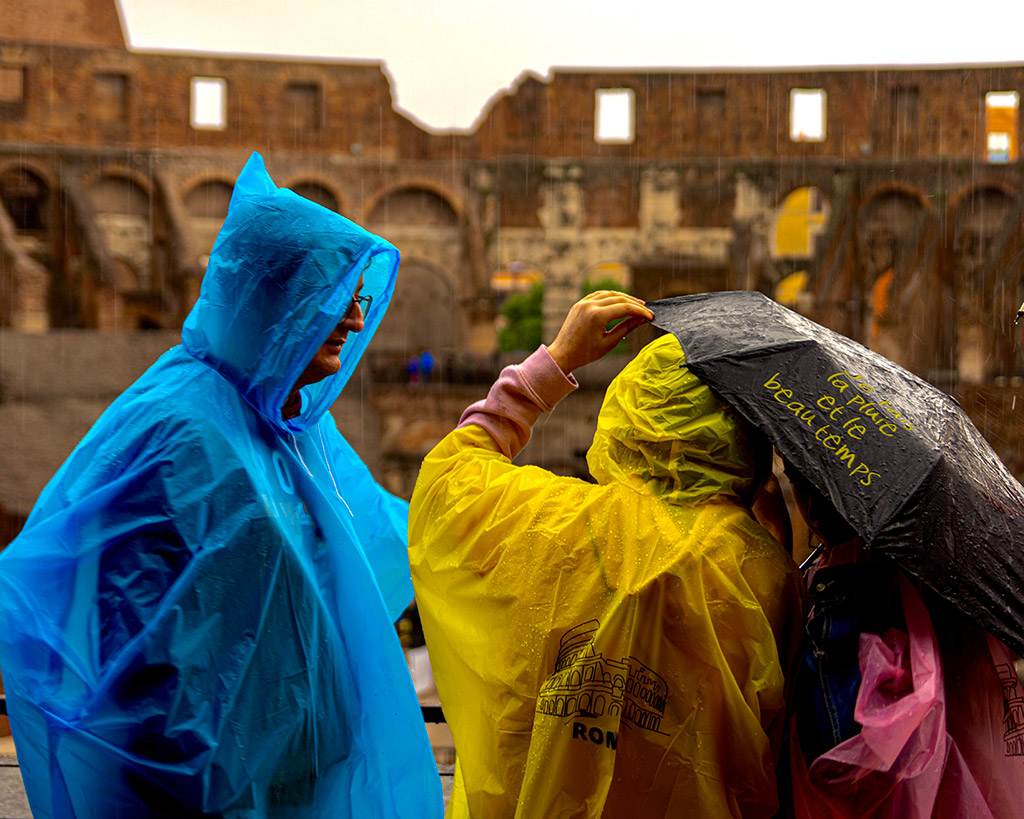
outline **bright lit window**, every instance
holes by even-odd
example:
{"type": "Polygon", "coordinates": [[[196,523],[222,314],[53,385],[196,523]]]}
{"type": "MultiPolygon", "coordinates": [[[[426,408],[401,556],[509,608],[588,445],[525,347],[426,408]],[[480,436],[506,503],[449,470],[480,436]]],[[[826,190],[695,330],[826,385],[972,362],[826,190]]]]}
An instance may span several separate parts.
{"type": "Polygon", "coordinates": [[[595,141],[599,143],[615,143],[624,144],[633,142],[635,137],[635,96],[632,89],[624,88],[614,88],[612,89],[598,89],[596,93],[595,128],[595,141]]]}
{"type": "Polygon", "coordinates": [[[227,105],[226,82],[223,78],[200,77],[193,77],[191,81],[191,123],[193,128],[203,130],[223,130],[227,123],[227,105]]]}
{"type": "Polygon", "coordinates": [[[1009,162],[1010,138],[1010,134],[1003,132],[990,132],[987,136],[987,159],[991,162],[1009,162]]]}
{"type": "Polygon", "coordinates": [[[791,92],[790,135],[792,140],[796,142],[820,142],[826,139],[826,92],[822,89],[805,89],[793,88],[791,92]]]}
{"type": "Polygon", "coordinates": [[[1009,92],[990,92],[986,94],[986,106],[994,108],[1004,108],[1017,109],[1019,106],[1019,94],[1014,90],[1009,92]]]}
{"type": "Polygon", "coordinates": [[[1009,92],[990,92],[986,94],[985,102],[986,120],[986,158],[989,162],[998,163],[1015,161],[1018,154],[1018,122],[1019,94],[1015,91],[1009,92]]]}

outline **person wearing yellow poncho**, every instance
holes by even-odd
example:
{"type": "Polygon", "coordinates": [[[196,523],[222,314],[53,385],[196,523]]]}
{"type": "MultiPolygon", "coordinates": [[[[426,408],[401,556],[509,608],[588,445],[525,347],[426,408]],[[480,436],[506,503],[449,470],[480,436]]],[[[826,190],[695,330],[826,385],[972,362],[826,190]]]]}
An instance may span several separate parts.
{"type": "Polygon", "coordinates": [[[609,386],[587,462],[597,485],[510,462],[525,443],[534,420],[576,386],[570,371],[608,351],[628,331],[651,315],[638,300],[621,294],[597,293],[576,304],[553,344],[503,372],[486,399],[468,408],[459,427],[434,448],[423,464],[411,503],[409,543],[414,585],[439,696],[454,738],[457,760],[448,817],[551,819],[566,817],[771,816],[778,810],[775,771],[784,720],[784,672],[799,635],[802,611],[799,572],[784,548],[756,522],[749,507],[758,482],[769,473],[770,448],[739,416],[685,368],[681,347],[671,335],[648,345],[609,386]],[[604,332],[607,321],[624,317],[618,331],[604,332]]]}

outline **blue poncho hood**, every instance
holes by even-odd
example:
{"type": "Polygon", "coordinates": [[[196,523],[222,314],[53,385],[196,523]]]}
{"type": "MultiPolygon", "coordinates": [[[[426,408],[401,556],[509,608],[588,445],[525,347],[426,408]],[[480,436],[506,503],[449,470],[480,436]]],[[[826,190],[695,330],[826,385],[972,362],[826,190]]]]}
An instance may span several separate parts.
{"type": "Polygon", "coordinates": [[[199,299],[185,322],[182,336],[185,349],[228,379],[251,405],[274,425],[292,432],[303,432],[323,415],[340,394],[384,314],[394,289],[400,255],[394,246],[334,212],[273,184],[260,155],[254,153],[236,182],[227,218],[212,250],[199,299]],[[350,335],[341,353],[341,370],[335,375],[302,389],[302,414],[285,422],[280,411],[300,374],[350,306],[361,276],[363,281],[361,294],[374,297],[360,333],[350,335]]]}

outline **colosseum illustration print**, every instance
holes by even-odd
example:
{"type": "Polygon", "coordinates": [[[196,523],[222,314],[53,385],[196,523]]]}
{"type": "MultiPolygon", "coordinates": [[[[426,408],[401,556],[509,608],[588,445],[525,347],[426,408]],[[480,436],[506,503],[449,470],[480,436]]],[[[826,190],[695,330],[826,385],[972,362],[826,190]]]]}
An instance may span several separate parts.
{"type": "Polygon", "coordinates": [[[606,716],[618,717],[632,726],[658,733],[664,715],[668,692],[668,685],[661,676],[635,657],[609,658],[596,650],[595,643],[600,627],[600,621],[589,620],[570,629],[562,636],[554,671],[541,686],[537,708],[538,713],[569,719],[574,717],[595,718],[606,716]]]}

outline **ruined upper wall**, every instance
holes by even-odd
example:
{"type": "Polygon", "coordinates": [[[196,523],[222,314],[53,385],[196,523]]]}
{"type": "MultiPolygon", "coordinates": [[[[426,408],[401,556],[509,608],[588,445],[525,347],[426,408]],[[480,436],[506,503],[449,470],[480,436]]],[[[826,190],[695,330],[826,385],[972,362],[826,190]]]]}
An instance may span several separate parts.
{"type": "Polygon", "coordinates": [[[4,0],[0,5],[0,39],[20,42],[101,47],[125,47],[125,41],[116,3],[111,0],[19,0],[15,2],[4,0]]]}
{"type": "Polygon", "coordinates": [[[1024,66],[1006,66],[777,70],[555,70],[548,81],[527,73],[511,93],[497,97],[475,133],[480,158],[522,154],[544,157],[667,159],[711,157],[784,158],[813,157],[847,160],[889,158],[910,159],[984,156],[986,146],[985,103],[987,92],[1024,92],[1024,66]],[[596,96],[601,89],[630,89],[634,97],[635,138],[620,144],[599,144],[595,139],[596,96]],[[826,95],[825,139],[819,141],[795,141],[790,134],[790,97],[792,89],[821,89],[826,95]]]}
{"type": "Polygon", "coordinates": [[[138,53],[116,48],[54,47],[0,41],[0,70],[21,73],[21,96],[8,86],[8,98],[0,101],[0,142],[104,148],[167,149],[259,148],[263,150],[394,157],[422,152],[424,133],[393,109],[390,84],[381,63],[345,63],[222,57],[218,56],[138,53]],[[193,121],[193,79],[212,80],[223,88],[224,112],[222,127],[197,127],[193,121]]]}
{"type": "MultiPolygon", "coordinates": [[[[704,158],[857,160],[979,158],[987,156],[986,93],[1024,91],[1024,65],[901,68],[745,70],[557,69],[548,80],[526,73],[511,92],[494,97],[474,134],[432,134],[394,110],[390,82],[382,62],[369,63],[139,52],[126,49],[116,0],[0,0],[0,142],[95,148],[163,149],[250,149],[323,155],[326,159],[363,155],[391,159],[466,160],[516,157],[630,160],[691,160],[704,158]],[[626,89],[632,94],[633,132],[630,139],[608,143],[595,140],[596,96],[609,89],[626,89]],[[791,93],[795,89],[819,90],[826,99],[823,138],[802,140],[791,137],[791,93]],[[196,126],[192,119],[193,79],[208,78],[222,84],[224,122],[218,127],[196,126]]],[[[1020,141],[1019,109],[1012,112],[1014,154],[1020,141]]]]}

